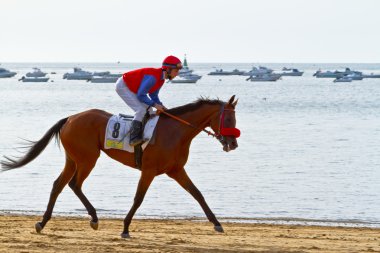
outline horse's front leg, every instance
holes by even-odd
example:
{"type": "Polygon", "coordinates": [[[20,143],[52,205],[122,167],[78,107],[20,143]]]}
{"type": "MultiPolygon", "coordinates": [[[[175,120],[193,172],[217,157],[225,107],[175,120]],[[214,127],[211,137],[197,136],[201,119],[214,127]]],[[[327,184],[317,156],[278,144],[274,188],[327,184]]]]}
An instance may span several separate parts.
{"type": "Polygon", "coordinates": [[[222,227],[221,225],[209,207],[204,198],[202,194],[193,183],[189,177],[188,176],[185,170],[183,168],[181,169],[172,171],[167,173],[169,177],[173,178],[175,180],[187,191],[196,199],[202,208],[206,215],[209,221],[213,223],[215,231],[220,232],[224,232],[222,227]]]}
{"type": "Polygon", "coordinates": [[[134,202],[129,212],[124,220],[124,229],[121,235],[122,238],[129,238],[129,226],[134,215],[136,211],[139,207],[140,206],[149,187],[155,176],[155,174],[151,172],[143,171],[142,171],[140,179],[138,185],[134,200],[134,202]]]}

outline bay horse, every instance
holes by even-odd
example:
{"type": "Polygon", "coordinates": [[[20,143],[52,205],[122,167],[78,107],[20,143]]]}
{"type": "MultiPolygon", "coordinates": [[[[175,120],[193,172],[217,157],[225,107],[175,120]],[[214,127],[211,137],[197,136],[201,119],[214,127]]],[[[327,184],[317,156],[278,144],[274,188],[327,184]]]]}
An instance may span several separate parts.
{"type": "MultiPolygon", "coordinates": [[[[233,95],[227,102],[202,98],[192,103],[167,110],[165,114],[161,113],[155,131],[155,143],[148,145],[144,151],[142,161],[141,174],[135,195],[133,205],[124,220],[124,227],[121,238],[129,238],[129,226],[135,213],[141,204],[148,189],[155,176],[165,173],[192,195],[201,206],[209,221],[213,223],[215,231],[223,232],[223,228],[209,207],[201,193],[193,183],[185,171],[185,165],[188,159],[190,145],[194,137],[207,127],[211,127],[216,136],[223,146],[223,150],[228,152],[237,148],[238,144],[236,139],[241,133],[236,127],[235,108],[237,101],[233,95]],[[187,125],[175,119],[176,117],[185,122],[192,122],[187,125]],[[174,117],[168,117],[168,113],[174,117]]],[[[58,196],[67,183],[83,204],[91,217],[90,224],[93,229],[98,229],[98,217],[95,209],[81,190],[83,182],[87,178],[94,167],[101,151],[105,152],[111,158],[131,167],[135,167],[134,154],[121,150],[104,148],[105,131],[108,120],[113,114],[97,109],[91,109],[60,120],[46,132],[40,140],[31,143],[29,148],[24,157],[16,159],[7,157],[1,162],[3,171],[19,168],[34,160],[45,148],[54,136],[57,142],[61,141],[65,151],[66,161],[63,170],[53,184],[47,208],[41,222],[37,222],[35,226],[36,231],[40,233],[50,219],[58,196]]]]}

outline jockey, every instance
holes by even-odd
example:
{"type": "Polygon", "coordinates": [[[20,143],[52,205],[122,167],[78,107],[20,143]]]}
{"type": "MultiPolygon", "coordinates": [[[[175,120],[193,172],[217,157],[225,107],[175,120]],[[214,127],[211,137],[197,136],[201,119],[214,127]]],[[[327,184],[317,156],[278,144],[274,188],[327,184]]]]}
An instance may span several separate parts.
{"type": "Polygon", "coordinates": [[[142,120],[148,108],[150,113],[154,112],[151,107],[155,107],[158,111],[162,111],[166,109],[158,97],[159,92],[166,79],[172,80],[174,78],[178,75],[179,71],[182,67],[181,61],[176,56],[169,56],[164,59],[161,68],[144,68],[133,70],[123,74],[123,75],[116,83],[116,91],[128,106],[134,110],[135,114],[132,123],[130,133],[130,140],[129,145],[134,146],[138,145],[143,142],[142,137],[142,120]]]}

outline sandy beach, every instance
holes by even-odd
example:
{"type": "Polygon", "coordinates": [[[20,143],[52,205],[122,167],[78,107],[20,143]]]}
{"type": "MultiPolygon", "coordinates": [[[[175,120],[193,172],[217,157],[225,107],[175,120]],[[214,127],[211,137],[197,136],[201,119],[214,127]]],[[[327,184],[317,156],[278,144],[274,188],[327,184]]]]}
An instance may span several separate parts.
{"type": "Polygon", "coordinates": [[[380,229],[306,226],[272,225],[233,223],[223,223],[225,233],[214,232],[213,227],[210,223],[190,220],[133,220],[130,229],[131,239],[120,239],[123,223],[121,219],[100,219],[99,230],[95,231],[91,228],[86,218],[61,217],[52,218],[40,235],[34,231],[34,223],[41,217],[16,215],[0,215],[0,252],[120,252],[380,252],[380,229]]]}

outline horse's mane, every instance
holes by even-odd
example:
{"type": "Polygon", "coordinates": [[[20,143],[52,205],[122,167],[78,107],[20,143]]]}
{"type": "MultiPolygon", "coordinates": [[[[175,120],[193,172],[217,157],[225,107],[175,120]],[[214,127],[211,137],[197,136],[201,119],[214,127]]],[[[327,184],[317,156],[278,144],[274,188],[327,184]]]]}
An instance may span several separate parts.
{"type": "MultiPolygon", "coordinates": [[[[187,104],[167,110],[168,113],[175,115],[179,115],[183,114],[187,112],[193,111],[197,109],[203,105],[207,104],[208,105],[222,105],[224,102],[218,99],[210,99],[202,97],[191,103],[187,104]]],[[[164,114],[160,114],[161,117],[169,117],[164,114]]]]}

